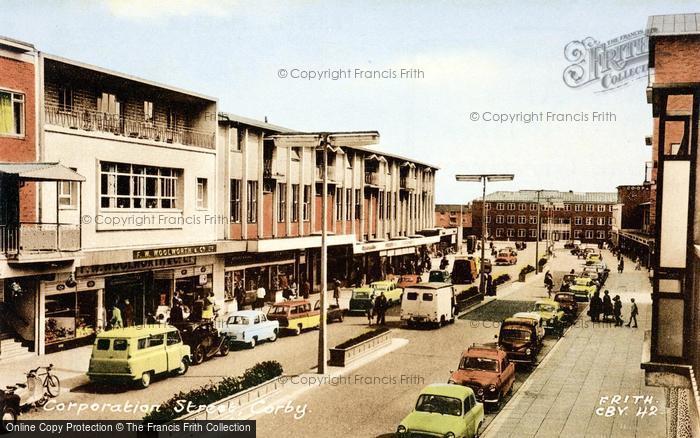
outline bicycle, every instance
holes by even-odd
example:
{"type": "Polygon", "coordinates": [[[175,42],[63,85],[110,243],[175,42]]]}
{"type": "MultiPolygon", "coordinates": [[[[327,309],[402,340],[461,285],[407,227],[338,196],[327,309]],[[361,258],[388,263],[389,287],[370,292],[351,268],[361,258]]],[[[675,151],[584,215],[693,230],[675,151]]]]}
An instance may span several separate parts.
{"type": "Polygon", "coordinates": [[[46,393],[52,398],[58,397],[60,393],[61,387],[59,378],[55,374],[51,374],[51,370],[53,369],[53,363],[46,367],[39,367],[35,370],[37,371],[42,368],[46,371],[37,374],[38,377],[45,376],[42,382],[42,386],[46,389],[46,393]]]}

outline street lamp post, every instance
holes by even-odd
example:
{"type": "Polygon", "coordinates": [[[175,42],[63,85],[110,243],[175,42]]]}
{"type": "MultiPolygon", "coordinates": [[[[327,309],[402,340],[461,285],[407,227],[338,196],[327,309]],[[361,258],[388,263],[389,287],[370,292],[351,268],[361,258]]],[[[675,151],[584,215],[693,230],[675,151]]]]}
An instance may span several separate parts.
{"type": "Polygon", "coordinates": [[[322,374],[326,372],[328,352],[327,343],[327,279],[328,258],[327,243],[328,207],[327,203],[328,187],[328,158],[327,153],[329,148],[346,147],[360,148],[378,143],[380,134],[376,131],[365,131],[361,132],[334,132],[273,134],[267,138],[273,139],[277,147],[307,147],[316,150],[322,150],[323,154],[322,173],[322,196],[321,267],[320,317],[318,349],[317,373],[322,374]]]}
{"type": "Polygon", "coordinates": [[[468,174],[464,175],[456,175],[456,180],[460,182],[482,182],[482,222],[481,249],[480,272],[480,284],[479,289],[481,293],[485,293],[485,273],[484,269],[485,249],[486,221],[486,182],[512,181],[514,178],[514,174],[468,174]]]}

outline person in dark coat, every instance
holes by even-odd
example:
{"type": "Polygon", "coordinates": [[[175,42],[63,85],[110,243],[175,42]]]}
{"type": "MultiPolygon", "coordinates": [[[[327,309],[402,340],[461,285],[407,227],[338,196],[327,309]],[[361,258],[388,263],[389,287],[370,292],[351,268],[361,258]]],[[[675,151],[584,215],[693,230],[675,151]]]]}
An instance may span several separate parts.
{"type": "Polygon", "coordinates": [[[638,308],[634,298],[631,298],[631,306],[630,319],[627,325],[627,328],[631,326],[632,321],[634,321],[634,326],[631,327],[637,328],[638,327],[637,322],[638,308]]]}
{"type": "Polygon", "coordinates": [[[302,284],[301,293],[301,294],[304,299],[308,299],[310,294],[311,287],[309,282],[305,279],[302,284]]]}
{"type": "Polygon", "coordinates": [[[607,321],[609,316],[613,316],[613,307],[611,299],[609,295],[609,291],[605,289],[604,294],[604,296],[602,301],[603,321],[607,321]]]}
{"type": "Polygon", "coordinates": [[[589,313],[592,322],[600,322],[600,315],[602,311],[603,307],[603,302],[598,291],[596,291],[593,295],[590,302],[589,313]]]}
{"type": "Polygon", "coordinates": [[[493,284],[493,280],[491,275],[492,274],[488,273],[485,278],[486,284],[485,289],[486,287],[485,294],[489,296],[495,296],[495,288],[493,284]]]}
{"type": "Polygon", "coordinates": [[[122,311],[123,315],[123,321],[124,327],[128,327],[134,325],[134,318],[133,320],[134,314],[133,307],[128,299],[125,299],[124,302],[122,311]]]}
{"type": "Polygon", "coordinates": [[[375,299],[374,308],[374,312],[377,317],[377,325],[381,325],[385,324],[385,314],[388,307],[388,303],[383,291],[381,294],[375,299]]]}
{"type": "Polygon", "coordinates": [[[615,326],[619,326],[620,328],[623,324],[623,321],[621,316],[622,312],[622,304],[619,295],[616,295],[613,299],[614,304],[613,307],[613,312],[615,320],[615,326]]]}
{"type": "Polygon", "coordinates": [[[184,321],[184,317],[183,312],[181,300],[178,296],[173,299],[173,305],[170,314],[169,323],[171,324],[180,323],[184,321]]]}
{"type": "Polygon", "coordinates": [[[620,257],[618,265],[618,273],[623,273],[624,269],[624,258],[622,257],[620,257]]]}

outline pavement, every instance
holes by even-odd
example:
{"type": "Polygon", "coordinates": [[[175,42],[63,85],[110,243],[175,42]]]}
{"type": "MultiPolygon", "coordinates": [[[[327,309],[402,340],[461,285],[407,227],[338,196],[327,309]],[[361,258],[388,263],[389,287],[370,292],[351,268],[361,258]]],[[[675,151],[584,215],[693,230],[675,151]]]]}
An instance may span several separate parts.
{"type": "MultiPolygon", "coordinates": [[[[644,386],[644,372],[640,368],[644,331],[651,327],[651,289],[646,270],[634,271],[632,261],[626,260],[627,271],[622,274],[615,272],[616,262],[609,252],[604,252],[605,261],[613,270],[604,288],[609,290],[612,296],[620,294],[623,304],[623,317],[629,317],[630,298],[635,298],[640,311],[638,318],[639,328],[616,327],[612,324],[598,323],[593,325],[584,313],[578,321],[555,346],[483,433],[483,437],[654,437],[665,436],[665,397],[662,389],[644,386]],[[619,403],[613,403],[614,396],[619,396],[619,403]],[[647,397],[643,401],[635,396],[647,397]]],[[[564,255],[553,260],[553,265],[569,257],[564,255]]]]}

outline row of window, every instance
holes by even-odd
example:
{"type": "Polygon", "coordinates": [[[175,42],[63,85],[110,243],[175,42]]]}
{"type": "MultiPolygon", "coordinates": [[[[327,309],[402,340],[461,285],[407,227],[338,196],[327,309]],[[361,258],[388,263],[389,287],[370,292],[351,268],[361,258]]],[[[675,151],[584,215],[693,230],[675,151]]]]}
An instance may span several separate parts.
{"type": "MultiPolygon", "coordinates": [[[[505,229],[499,228],[495,230],[495,237],[498,238],[504,237],[515,238],[513,237],[523,238],[527,237],[536,238],[537,234],[537,229],[505,229]]],[[[582,238],[589,239],[593,239],[595,238],[600,240],[612,237],[612,231],[607,232],[603,230],[594,231],[592,230],[573,230],[573,239],[578,240],[582,238]]],[[[541,234],[540,238],[543,240],[547,238],[547,230],[541,230],[541,234]]],[[[562,236],[562,234],[558,234],[559,238],[563,239],[568,236],[562,236]]]]}
{"type": "MultiPolygon", "coordinates": [[[[613,224],[613,217],[574,217],[574,225],[583,225],[585,220],[585,225],[596,225],[601,226],[613,224]]],[[[510,215],[506,216],[500,215],[495,215],[495,224],[504,224],[502,223],[512,224],[516,224],[516,215],[510,215]]],[[[521,215],[517,217],[517,223],[522,225],[527,223],[532,224],[537,224],[537,216],[528,216],[521,215]]],[[[560,223],[566,224],[569,223],[569,219],[559,219],[560,223]]],[[[486,222],[491,224],[491,216],[486,216],[486,222]]],[[[546,217],[543,222],[543,224],[547,222],[546,217]]]]}
{"type": "MultiPolygon", "coordinates": [[[[574,211],[578,212],[582,211],[591,212],[597,211],[600,212],[613,211],[613,204],[563,204],[565,205],[553,207],[555,211],[571,211],[573,205],[574,211]]],[[[537,211],[537,203],[486,203],[486,209],[492,209],[494,204],[496,210],[516,210],[525,211],[529,208],[530,211],[537,211]]],[[[541,207],[541,211],[548,211],[550,207],[544,203],[541,207]]]]}

